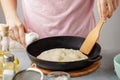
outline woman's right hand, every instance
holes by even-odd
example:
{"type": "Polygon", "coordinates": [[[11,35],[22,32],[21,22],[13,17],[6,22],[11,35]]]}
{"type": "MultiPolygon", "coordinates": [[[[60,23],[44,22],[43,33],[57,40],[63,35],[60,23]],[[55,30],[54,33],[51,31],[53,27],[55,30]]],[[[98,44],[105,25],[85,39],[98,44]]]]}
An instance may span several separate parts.
{"type": "Polygon", "coordinates": [[[106,21],[106,19],[111,17],[119,5],[119,0],[97,0],[98,11],[100,16],[100,18],[104,18],[106,21]],[[107,15],[106,16],[106,14],[107,14],[107,15]]]}
{"type": "Polygon", "coordinates": [[[10,31],[10,37],[14,40],[15,40],[19,42],[24,46],[26,45],[25,40],[25,33],[29,32],[28,31],[23,23],[18,19],[10,19],[12,20],[7,20],[7,24],[9,25],[10,31]]]}

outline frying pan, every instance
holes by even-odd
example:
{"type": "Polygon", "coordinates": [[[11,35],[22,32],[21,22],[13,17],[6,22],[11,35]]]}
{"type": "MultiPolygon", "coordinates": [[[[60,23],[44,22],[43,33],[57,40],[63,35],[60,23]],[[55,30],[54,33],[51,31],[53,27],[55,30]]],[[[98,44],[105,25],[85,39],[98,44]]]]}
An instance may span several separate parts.
{"type": "Polygon", "coordinates": [[[86,67],[90,65],[94,62],[101,59],[103,57],[100,54],[101,48],[99,44],[97,43],[95,43],[95,45],[89,55],[87,55],[88,57],[88,59],[78,61],[66,62],[59,62],[49,61],[43,60],[36,58],[39,54],[40,55],[43,51],[56,48],[61,48],[72,49],[79,50],[79,49],[81,45],[85,39],[85,38],[74,36],[56,36],[54,37],[49,37],[41,39],[38,40],[33,42],[27,46],[26,51],[27,49],[27,53],[29,57],[34,64],[35,62],[37,66],[40,67],[47,69],[54,70],[65,70],[63,71],[68,70],[81,69],[86,67]]]}

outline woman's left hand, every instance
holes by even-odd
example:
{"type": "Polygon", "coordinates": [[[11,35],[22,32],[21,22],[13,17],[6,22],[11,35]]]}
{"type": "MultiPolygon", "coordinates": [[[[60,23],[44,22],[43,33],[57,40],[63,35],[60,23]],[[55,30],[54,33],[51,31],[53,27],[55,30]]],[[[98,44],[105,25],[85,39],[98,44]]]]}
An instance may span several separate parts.
{"type": "Polygon", "coordinates": [[[98,10],[100,17],[100,18],[104,18],[106,21],[106,19],[111,17],[113,13],[117,8],[119,4],[119,0],[98,0],[97,2],[98,10]],[[107,14],[107,15],[106,16],[106,14],[107,14]]]}

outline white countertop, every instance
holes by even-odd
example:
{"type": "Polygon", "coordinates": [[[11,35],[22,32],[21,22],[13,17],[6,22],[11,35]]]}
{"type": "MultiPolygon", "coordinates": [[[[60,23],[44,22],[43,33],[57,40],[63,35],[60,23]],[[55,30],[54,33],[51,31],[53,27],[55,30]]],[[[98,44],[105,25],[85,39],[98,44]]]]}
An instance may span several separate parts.
{"type": "MultiPolygon", "coordinates": [[[[114,56],[118,54],[118,53],[113,52],[109,51],[101,51],[102,58],[101,65],[97,70],[89,74],[82,76],[78,77],[74,77],[70,79],[72,80],[119,80],[114,71],[113,60],[114,56]]],[[[13,50],[12,53],[16,55],[14,56],[17,56],[20,62],[20,65],[19,70],[22,70],[27,68],[30,67],[30,60],[28,56],[27,55],[26,51],[23,49],[16,49],[18,50],[13,50]]]]}

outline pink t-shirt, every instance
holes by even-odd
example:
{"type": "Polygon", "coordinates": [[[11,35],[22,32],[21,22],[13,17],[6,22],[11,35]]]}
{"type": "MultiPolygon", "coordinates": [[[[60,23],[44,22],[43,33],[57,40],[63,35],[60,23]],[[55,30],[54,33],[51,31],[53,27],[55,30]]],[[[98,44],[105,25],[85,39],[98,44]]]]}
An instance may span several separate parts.
{"type": "Polygon", "coordinates": [[[22,0],[23,7],[24,21],[26,26],[33,31],[39,34],[41,38],[52,36],[61,36],[66,35],[86,37],[90,30],[91,31],[95,26],[95,20],[93,10],[94,0],[22,0]]]}

